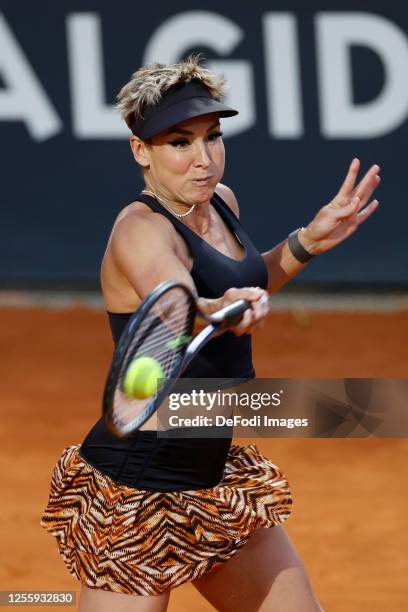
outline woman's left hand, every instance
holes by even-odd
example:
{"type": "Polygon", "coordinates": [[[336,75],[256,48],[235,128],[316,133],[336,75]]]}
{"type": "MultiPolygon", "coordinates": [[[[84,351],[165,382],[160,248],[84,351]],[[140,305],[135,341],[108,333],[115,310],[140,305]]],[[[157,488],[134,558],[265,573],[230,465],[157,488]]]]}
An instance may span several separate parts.
{"type": "Polygon", "coordinates": [[[374,164],[367,172],[360,182],[355,186],[356,181],[360,168],[360,162],[356,157],[351,163],[346,177],[338,193],[330,203],[322,207],[311,222],[299,233],[299,240],[306,250],[314,255],[326,252],[343,241],[356,231],[359,225],[368,219],[377,208],[379,204],[377,200],[370,201],[372,194],[380,183],[379,166],[374,164]]]}

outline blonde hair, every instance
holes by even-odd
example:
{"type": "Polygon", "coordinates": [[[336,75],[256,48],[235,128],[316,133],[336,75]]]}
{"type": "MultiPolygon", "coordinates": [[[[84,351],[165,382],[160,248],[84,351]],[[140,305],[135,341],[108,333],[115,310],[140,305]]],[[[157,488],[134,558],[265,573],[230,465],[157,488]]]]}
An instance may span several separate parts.
{"type": "Polygon", "coordinates": [[[187,58],[171,65],[155,63],[142,67],[132,74],[131,80],[122,88],[117,96],[118,101],[116,107],[120,112],[122,117],[129,127],[131,121],[135,116],[136,120],[143,118],[143,111],[147,105],[154,105],[158,103],[165,92],[174,85],[193,80],[198,81],[207,88],[211,97],[221,100],[226,94],[225,80],[224,76],[218,76],[201,66],[200,62],[204,59],[201,54],[192,54],[187,58]]]}

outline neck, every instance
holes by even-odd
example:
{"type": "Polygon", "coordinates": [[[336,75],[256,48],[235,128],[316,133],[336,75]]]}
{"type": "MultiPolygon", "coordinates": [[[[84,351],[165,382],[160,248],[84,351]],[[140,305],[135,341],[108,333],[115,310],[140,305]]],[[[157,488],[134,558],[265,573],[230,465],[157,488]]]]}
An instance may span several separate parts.
{"type": "Polygon", "coordinates": [[[187,217],[186,221],[191,228],[195,230],[198,234],[202,235],[206,234],[209,230],[211,225],[211,211],[210,204],[211,203],[207,202],[202,204],[197,205],[195,210],[191,217],[187,217]]]}
{"type": "Polygon", "coordinates": [[[201,234],[205,234],[208,230],[210,225],[210,201],[200,203],[180,201],[169,196],[159,188],[146,183],[144,191],[154,195],[160,204],[176,216],[184,215],[179,219],[201,234]]]}

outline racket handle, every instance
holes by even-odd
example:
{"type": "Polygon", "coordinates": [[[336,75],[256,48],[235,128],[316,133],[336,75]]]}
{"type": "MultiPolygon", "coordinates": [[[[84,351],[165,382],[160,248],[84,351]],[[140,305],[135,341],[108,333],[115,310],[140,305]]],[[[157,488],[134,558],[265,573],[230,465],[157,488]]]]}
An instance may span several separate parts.
{"type": "MultiPolygon", "coordinates": [[[[196,354],[214,335],[219,330],[224,330],[229,327],[238,324],[242,318],[245,311],[251,308],[251,303],[246,300],[241,299],[221,309],[210,315],[205,315],[205,320],[211,323],[201,331],[190,343],[185,354],[182,371],[184,371],[196,354]]],[[[261,302],[270,308],[271,297],[266,295],[261,298],[261,302]]]]}
{"type": "Polygon", "coordinates": [[[227,327],[232,326],[239,323],[245,311],[251,308],[251,304],[246,300],[241,299],[233,303],[228,305],[212,314],[207,317],[210,322],[215,324],[218,326],[227,327]]]}
{"type": "Polygon", "coordinates": [[[213,337],[218,330],[223,330],[238,323],[242,319],[243,313],[251,307],[250,302],[241,299],[217,311],[210,315],[205,315],[205,320],[210,323],[198,335],[194,337],[187,348],[184,358],[182,370],[184,371],[200,349],[213,337]]]}
{"type": "MultiPolygon", "coordinates": [[[[245,311],[251,308],[251,304],[248,300],[241,299],[225,307],[206,317],[211,323],[215,324],[220,328],[229,327],[238,324],[242,318],[245,311]]],[[[267,305],[268,309],[270,308],[272,297],[264,295],[261,299],[261,303],[267,305]]]]}

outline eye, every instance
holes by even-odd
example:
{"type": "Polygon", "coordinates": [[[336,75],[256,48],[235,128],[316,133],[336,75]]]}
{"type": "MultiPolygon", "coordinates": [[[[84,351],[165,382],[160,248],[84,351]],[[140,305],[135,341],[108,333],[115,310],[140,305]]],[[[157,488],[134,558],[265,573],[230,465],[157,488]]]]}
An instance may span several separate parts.
{"type": "Polygon", "coordinates": [[[220,130],[209,135],[208,138],[211,141],[216,141],[217,139],[222,137],[223,134],[220,130]]]}
{"type": "Polygon", "coordinates": [[[170,144],[174,147],[178,148],[182,148],[188,145],[190,143],[185,139],[176,139],[178,140],[171,141],[170,144]]]}

